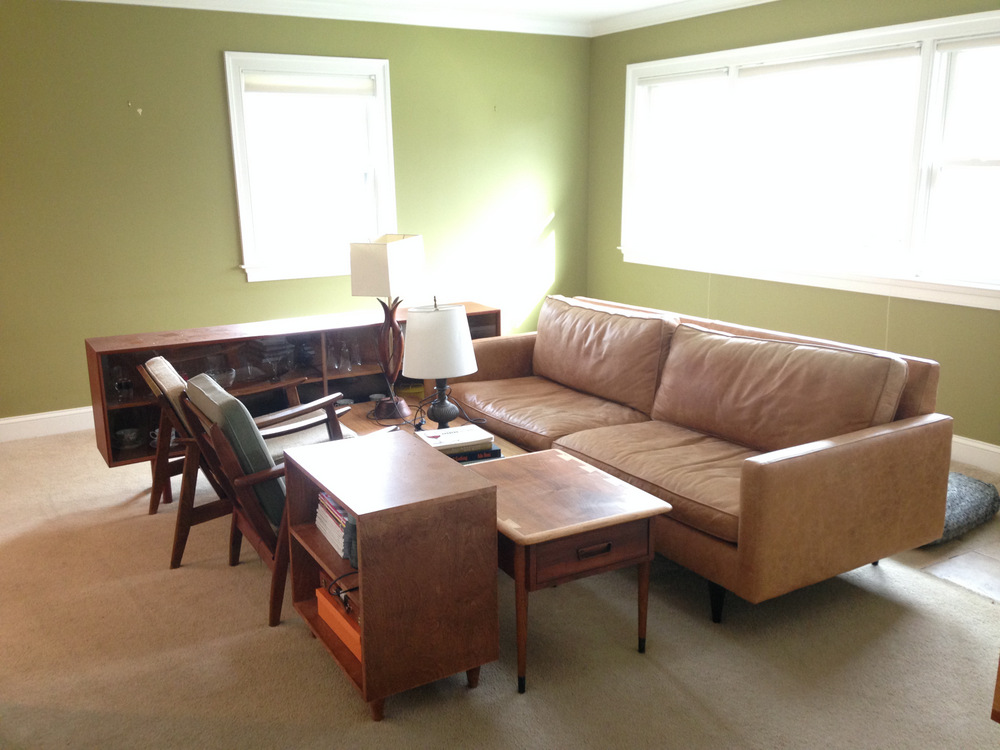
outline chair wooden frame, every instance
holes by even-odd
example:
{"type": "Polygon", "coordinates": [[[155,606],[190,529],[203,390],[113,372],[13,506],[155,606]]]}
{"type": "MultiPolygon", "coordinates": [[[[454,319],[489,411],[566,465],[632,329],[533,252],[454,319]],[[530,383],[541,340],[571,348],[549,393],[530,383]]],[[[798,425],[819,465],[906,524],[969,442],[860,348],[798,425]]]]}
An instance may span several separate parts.
{"type": "MultiPolygon", "coordinates": [[[[170,504],[173,500],[170,478],[181,474],[183,470],[183,456],[171,456],[174,446],[171,429],[181,437],[180,444],[183,445],[183,439],[190,436],[174,406],[162,391],[144,364],[139,364],[137,369],[151,391],[160,408],[160,415],[154,456],[151,462],[152,480],[148,513],[151,515],[157,513],[160,504],[170,504]]],[[[251,389],[243,389],[240,393],[256,393],[280,388],[284,390],[290,407],[298,407],[301,403],[298,387],[306,382],[306,378],[276,384],[266,383],[251,389]]],[[[276,419],[284,411],[259,417],[255,420],[261,426],[273,424],[281,420],[276,419]]],[[[326,420],[324,416],[318,416],[308,423],[309,427],[318,425],[326,420]]]]}
{"type": "MultiPolygon", "coordinates": [[[[150,493],[149,514],[157,513],[159,505],[172,502],[171,478],[178,475],[182,477],[170,563],[171,570],[180,566],[191,527],[232,513],[232,499],[223,484],[218,469],[206,461],[184,420],[143,363],[137,369],[153,394],[160,408],[159,427],[155,452],[152,462],[152,484],[150,493]],[[195,505],[194,501],[199,469],[206,477],[218,497],[217,500],[195,505]],[[183,456],[172,455],[175,444],[183,449],[183,456]],[[171,440],[174,430],[178,436],[177,442],[171,440]]],[[[328,424],[328,435],[342,437],[338,416],[350,407],[336,408],[335,401],[343,396],[339,392],[302,405],[297,388],[305,382],[305,378],[277,385],[267,384],[252,392],[284,388],[291,407],[258,417],[254,420],[266,440],[312,428],[324,423],[328,424]],[[304,419],[298,419],[304,414],[320,410],[324,413],[304,419]],[[337,426],[331,427],[331,412],[337,426]]]]}
{"type": "Polygon", "coordinates": [[[144,365],[139,365],[138,369],[160,406],[160,416],[156,447],[152,465],[153,480],[150,495],[149,514],[155,514],[161,501],[167,503],[172,502],[171,477],[181,474],[182,478],[181,496],[178,505],[170,563],[170,569],[179,568],[191,527],[230,514],[232,510],[232,505],[212,467],[202,460],[195,441],[174,406],[144,365]],[[203,472],[217,496],[216,500],[194,506],[194,498],[199,468],[203,472]],[[175,430],[178,436],[177,444],[183,448],[183,456],[171,456],[173,445],[172,434],[175,430]]]}
{"type": "MultiPolygon", "coordinates": [[[[184,393],[180,400],[193,432],[193,453],[186,457],[186,466],[195,466],[192,471],[185,470],[182,485],[182,506],[193,493],[185,488],[194,484],[198,464],[207,464],[220,481],[221,489],[233,508],[229,548],[229,565],[234,566],[239,563],[243,538],[247,539],[271,572],[269,591],[268,624],[273,627],[279,624],[289,563],[287,512],[283,512],[279,526],[276,531],[260,506],[254,490],[255,485],[284,476],[283,463],[266,470],[248,474],[243,470],[235,453],[221,427],[210,420],[184,393]]],[[[344,437],[338,417],[351,407],[336,408],[335,402],[343,396],[340,392],[306,404],[292,407],[256,421],[264,438],[291,433],[317,424],[316,418],[289,424],[291,420],[323,407],[329,439],[334,440],[344,437]]]]}

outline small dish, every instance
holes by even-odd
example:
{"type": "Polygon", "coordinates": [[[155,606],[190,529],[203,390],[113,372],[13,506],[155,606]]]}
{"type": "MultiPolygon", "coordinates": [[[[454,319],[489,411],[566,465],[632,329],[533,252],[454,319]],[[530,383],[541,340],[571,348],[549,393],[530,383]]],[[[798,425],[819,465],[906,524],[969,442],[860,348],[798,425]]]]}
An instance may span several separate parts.
{"type": "Polygon", "coordinates": [[[235,381],[236,375],[236,371],[232,368],[225,368],[221,369],[215,369],[206,371],[206,374],[218,383],[223,388],[228,388],[232,386],[235,381]]]}
{"type": "Polygon", "coordinates": [[[139,447],[143,445],[143,438],[141,432],[138,428],[123,428],[115,431],[115,436],[118,447],[122,449],[130,449],[139,447]]]}

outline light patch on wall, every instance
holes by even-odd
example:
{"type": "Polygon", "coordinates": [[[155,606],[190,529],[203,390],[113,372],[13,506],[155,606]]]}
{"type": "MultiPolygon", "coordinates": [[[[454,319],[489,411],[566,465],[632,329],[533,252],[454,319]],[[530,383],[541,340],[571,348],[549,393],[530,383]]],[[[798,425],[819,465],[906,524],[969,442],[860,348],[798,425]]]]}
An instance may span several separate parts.
{"type": "Polygon", "coordinates": [[[131,101],[128,102],[128,107],[132,110],[139,116],[141,117],[143,113],[143,107],[136,105],[131,101]]]}
{"type": "Polygon", "coordinates": [[[503,310],[502,322],[505,330],[514,329],[532,315],[540,300],[550,291],[556,277],[556,250],[555,215],[543,186],[534,178],[521,178],[509,184],[448,243],[454,250],[437,259],[440,296],[447,299],[466,299],[501,306],[503,310]]]}

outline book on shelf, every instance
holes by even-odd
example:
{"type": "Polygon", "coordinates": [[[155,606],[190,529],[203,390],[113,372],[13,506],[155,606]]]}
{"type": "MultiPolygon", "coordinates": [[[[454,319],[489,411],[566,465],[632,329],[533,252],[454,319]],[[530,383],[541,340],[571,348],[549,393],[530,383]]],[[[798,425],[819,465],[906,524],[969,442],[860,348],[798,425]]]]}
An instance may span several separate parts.
{"type": "Polygon", "coordinates": [[[490,450],[493,446],[494,436],[474,423],[455,427],[440,429],[426,429],[413,433],[430,446],[446,454],[464,453],[474,451],[490,450]]]}
{"type": "Polygon", "coordinates": [[[350,516],[349,512],[336,502],[330,494],[326,492],[320,492],[318,496],[319,504],[317,511],[322,508],[332,517],[335,522],[343,528],[349,523],[350,516]]]}
{"type": "Polygon", "coordinates": [[[344,546],[344,535],[343,528],[333,521],[326,512],[319,510],[317,514],[315,526],[320,532],[334,548],[337,553],[343,556],[344,546]]]}
{"type": "Polygon", "coordinates": [[[357,659],[362,660],[362,653],[360,637],[360,628],[358,622],[344,606],[340,599],[332,594],[324,587],[316,588],[317,604],[317,614],[334,632],[343,643],[347,646],[357,659]]]}
{"type": "Polygon", "coordinates": [[[459,452],[459,453],[448,454],[450,458],[463,463],[494,459],[502,457],[501,450],[494,442],[488,450],[476,450],[459,452]]]}
{"type": "Polygon", "coordinates": [[[335,502],[333,498],[329,493],[321,492],[318,496],[317,510],[315,524],[318,531],[322,534],[341,557],[348,560],[353,567],[357,567],[357,552],[356,521],[347,510],[335,502]]]}

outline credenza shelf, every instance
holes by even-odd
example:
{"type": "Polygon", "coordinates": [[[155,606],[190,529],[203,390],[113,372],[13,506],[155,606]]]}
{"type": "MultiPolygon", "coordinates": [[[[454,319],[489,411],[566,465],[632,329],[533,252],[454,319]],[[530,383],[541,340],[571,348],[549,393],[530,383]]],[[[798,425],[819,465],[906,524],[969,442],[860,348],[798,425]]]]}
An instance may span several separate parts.
{"type": "MultiPolygon", "coordinates": [[[[348,398],[364,402],[371,393],[384,393],[386,388],[376,356],[376,337],[384,315],[373,305],[371,312],[343,313],[150,333],[88,338],[85,344],[97,446],[109,467],[151,460],[154,453],[151,434],[159,425],[159,408],[136,368],[154,356],[163,355],[185,378],[214,369],[235,369],[235,382],[226,388],[243,401],[254,415],[288,406],[286,387],[297,386],[303,393],[303,400],[341,391],[348,398]],[[121,445],[115,433],[126,428],[137,428],[142,439],[139,444],[121,445]],[[346,346],[351,369],[340,366],[340,352],[346,346]],[[274,350],[281,350],[280,356],[268,356],[274,350]]],[[[464,302],[473,338],[500,335],[500,309],[471,302],[464,302]]],[[[401,307],[396,316],[405,330],[406,310],[401,307]]]]}

